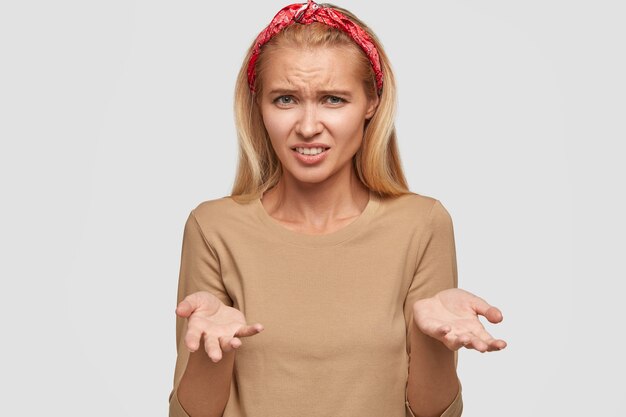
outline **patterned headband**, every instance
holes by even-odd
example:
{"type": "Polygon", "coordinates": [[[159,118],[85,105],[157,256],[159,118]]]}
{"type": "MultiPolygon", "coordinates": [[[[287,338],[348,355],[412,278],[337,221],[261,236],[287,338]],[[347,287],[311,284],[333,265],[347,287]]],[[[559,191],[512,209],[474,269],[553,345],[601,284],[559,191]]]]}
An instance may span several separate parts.
{"type": "Polygon", "coordinates": [[[382,93],[383,75],[378,52],[371,38],[366,31],[343,14],[337,10],[327,6],[318,4],[311,0],[306,3],[297,3],[286,6],[278,12],[268,26],[258,35],[248,66],[248,80],[250,91],[254,94],[255,70],[255,65],[259,55],[261,47],[284,28],[294,23],[307,24],[318,22],[341,30],[349,35],[364,51],[370,61],[374,71],[379,95],[382,93]]]}

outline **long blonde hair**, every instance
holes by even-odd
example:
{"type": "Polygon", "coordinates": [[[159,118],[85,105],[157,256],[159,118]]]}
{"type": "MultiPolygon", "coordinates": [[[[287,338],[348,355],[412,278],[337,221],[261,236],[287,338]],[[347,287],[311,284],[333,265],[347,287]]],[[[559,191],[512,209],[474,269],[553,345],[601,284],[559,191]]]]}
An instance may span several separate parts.
{"type": "MultiPolygon", "coordinates": [[[[249,90],[247,68],[254,44],[250,46],[242,65],[236,82],[234,102],[234,109],[239,148],[239,156],[236,177],[230,196],[238,202],[245,203],[257,198],[263,193],[277,184],[282,175],[282,166],[272,147],[268,134],[265,128],[256,98],[261,95],[263,74],[271,51],[287,45],[303,48],[308,47],[347,47],[355,51],[363,73],[366,95],[376,94],[376,82],[370,62],[359,46],[346,34],[340,30],[320,23],[313,23],[308,25],[292,24],[277,34],[262,48],[255,66],[257,76],[255,82],[256,95],[249,90]]],[[[365,186],[382,197],[393,197],[410,193],[401,165],[397,143],[395,125],[396,101],[397,97],[395,79],[389,60],[380,42],[371,29],[349,11],[330,4],[325,5],[341,12],[366,31],[370,36],[378,51],[383,72],[383,87],[378,106],[375,113],[365,125],[362,145],[353,158],[353,166],[358,177],[365,186]]]]}

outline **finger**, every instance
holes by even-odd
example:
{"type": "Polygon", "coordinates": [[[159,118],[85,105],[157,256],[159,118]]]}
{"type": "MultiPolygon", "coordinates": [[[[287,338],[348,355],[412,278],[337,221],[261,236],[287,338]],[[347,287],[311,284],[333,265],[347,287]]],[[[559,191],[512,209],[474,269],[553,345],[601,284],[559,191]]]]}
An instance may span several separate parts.
{"type": "Polygon", "coordinates": [[[472,307],[475,312],[487,318],[489,322],[494,323],[499,323],[503,318],[501,311],[497,307],[492,306],[483,299],[477,296],[472,299],[472,307]]]}
{"type": "Polygon", "coordinates": [[[471,343],[472,339],[471,335],[467,334],[462,334],[457,337],[457,342],[459,346],[459,348],[464,347],[466,347],[471,343]]]}
{"type": "Polygon", "coordinates": [[[205,350],[212,361],[216,363],[220,361],[222,357],[222,353],[219,342],[217,338],[212,336],[207,336],[205,333],[205,350]]]}
{"type": "Polygon", "coordinates": [[[492,323],[498,323],[502,321],[503,319],[503,315],[501,311],[496,307],[493,306],[486,312],[485,317],[492,323]]]}
{"type": "MultiPolygon", "coordinates": [[[[490,352],[496,350],[500,350],[501,343],[499,343],[504,341],[499,341],[492,336],[484,327],[480,326],[476,329],[471,332],[473,336],[479,339],[483,342],[486,347],[485,351],[489,351],[490,352]]],[[[481,351],[482,353],[482,349],[475,349],[481,351]]],[[[506,346],[506,342],[504,345],[506,346]]]]}
{"type": "Polygon", "coordinates": [[[259,323],[257,323],[253,325],[245,325],[240,328],[235,334],[235,336],[244,337],[246,337],[254,335],[264,330],[264,327],[259,323]]]}
{"type": "Polygon", "coordinates": [[[241,343],[240,339],[233,337],[228,337],[224,336],[219,338],[220,344],[220,346],[223,352],[230,352],[235,349],[241,345],[241,343]]]}
{"type": "Polygon", "coordinates": [[[175,312],[178,316],[183,317],[189,317],[189,316],[194,309],[191,304],[191,303],[185,299],[179,303],[175,310],[175,312]]]}
{"type": "Polygon", "coordinates": [[[469,342],[470,338],[464,335],[458,336],[450,332],[444,337],[444,343],[450,350],[455,351],[459,349],[469,342]]]}
{"type": "Polygon", "coordinates": [[[473,330],[472,333],[479,338],[488,345],[493,341],[496,339],[484,328],[485,327],[480,326],[479,327],[473,330]]]}
{"type": "Polygon", "coordinates": [[[186,296],[178,305],[176,309],[176,314],[182,317],[188,317],[196,309],[200,306],[200,300],[197,293],[193,293],[186,296]]]}
{"type": "Polygon", "coordinates": [[[501,349],[492,343],[488,343],[487,353],[488,352],[498,351],[501,350],[501,349]]]}
{"type": "Polygon", "coordinates": [[[193,327],[188,328],[184,338],[185,344],[190,352],[195,352],[199,348],[201,336],[202,336],[202,331],[198,330],[193,327]]]}
{"type": "Polygon", "coordinates": [[[478,351],[482,353],[487,351],[488,347],[488,344],[486,343],[478,337],[476,336],[472,336],[471,338],[471,342],[464,347],[469,347],[473,348],[478,351]]]}
{"type": "Polygon", "coordinates": [[[504,349],[507,345],[507,343],[503,340],[499,339],[495,339],[489,343],[490,349],[490,351],[496,351],[504,349]]]}
{"type": "Polygon", "coordinates": [[[239,348],[242,345],[242,341],[238,338],[237,337],[233,337],[230,342],[230,345],[235,349],[239,348]]]}
{"type": "Polygon", "coordinates": [[[506,346],[506,342],[500,339],[496,339],[488,332],[481,326],[473,331],[472,332],[475,336],[479,338],[485,343],[487,347],[486,351],[490,351],[501,350],[506,346]]]}
{"type": "Polygon", "coordinates": [[[233,337],[223,336],[218,338],[219,344],[222,351],[222,352],[226,353],[231,351],[232,350],[232,346],[230,345],[230,341],[233,337]]]}
{"type": "Polygon", "coordinates": [[[485,351],[489,352],[493,351],[500,350],[497,344],[496,343],[496,339],[492,338],[484,338],[483,336],[482,340],[485,344],[487,346],[485,351]]]}

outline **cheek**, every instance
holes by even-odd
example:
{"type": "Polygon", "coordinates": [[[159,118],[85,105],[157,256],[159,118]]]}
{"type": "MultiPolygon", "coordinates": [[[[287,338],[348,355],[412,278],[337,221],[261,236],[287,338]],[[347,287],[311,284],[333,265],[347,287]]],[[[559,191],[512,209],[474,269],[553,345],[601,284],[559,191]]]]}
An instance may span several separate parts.
{"type": "Polygon", "coordinates": [[[357,111],[351,111],[349,112],[331,112],[326,119],[326,126],[333,136],[339,141],[345,141],[360,140],[362,136],[364,124],[364,119],[363,114],[357,111]]]}
{"type": "Polygon", "coordinates": [[[287,138],[291,129],[292,122],[290,120],[289,115],[285,112],[276,112],[270,111],[263,114],[263,121],[266,129],[271,138],[272,142],[281,141],[287,138]]]}

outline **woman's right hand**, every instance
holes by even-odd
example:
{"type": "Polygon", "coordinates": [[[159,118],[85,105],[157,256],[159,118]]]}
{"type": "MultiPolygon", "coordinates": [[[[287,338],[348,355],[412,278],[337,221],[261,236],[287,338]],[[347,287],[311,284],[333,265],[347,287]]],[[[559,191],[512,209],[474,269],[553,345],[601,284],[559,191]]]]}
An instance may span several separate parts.
{"type": "Polygon", "coordinates": [[[261,324],[247,325],[244,315],[237,309],[227,306],[217,297],[206,291],[200,291],[188,295],[177,305],[176,314],[183,318],[188,318],[187,332],[184,338],[186,346],[191,352],[195,352],[199,347],[203,334],[204,336],[204,349],[213,362],[219,362],[222,358],[222,351],[229,352],[241,346],[242,342],[238,337],[246,337],[254,335],[260,332],[264,329],[261,324]]]}

